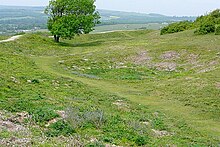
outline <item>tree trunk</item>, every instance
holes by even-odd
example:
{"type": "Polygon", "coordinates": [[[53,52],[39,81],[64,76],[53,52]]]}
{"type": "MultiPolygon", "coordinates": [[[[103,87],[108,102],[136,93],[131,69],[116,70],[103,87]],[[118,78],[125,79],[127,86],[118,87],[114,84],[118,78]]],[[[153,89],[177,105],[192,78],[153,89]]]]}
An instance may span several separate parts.
{"type": "Polygon", "coordinates": [[[54,40],[55,42],[59,42],[60,36],[54,35],[54,40]]]}

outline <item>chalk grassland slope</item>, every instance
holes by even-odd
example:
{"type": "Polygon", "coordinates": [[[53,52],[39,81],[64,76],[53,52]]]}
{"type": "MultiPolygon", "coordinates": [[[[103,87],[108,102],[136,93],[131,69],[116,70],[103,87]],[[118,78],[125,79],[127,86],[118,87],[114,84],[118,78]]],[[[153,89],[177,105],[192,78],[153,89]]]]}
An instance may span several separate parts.
{"type": "Polygon", "coordinates": [[[27,34],[15,41],[0,44],[0,64],[1,68],[0,77],[0,102],[1,116],[0,120],[1,138],[0,144],[5,145],[8,141],[11,145],[16,144],[40,146],[38,145],[56,145],[96,145],[147,146],[174,146],[217,146],[220,142],[220,127],[219,123],[220,107],[220,45],[219,41],[220,37],[212,34],[203,36],[195,36],[192,30],[175,34],[160,36],[158,31],[127,31],[102,34],[88,35],[83,35],[71,41],[65,40],[58,44],[53,42],[46,33],[27,34]]]}

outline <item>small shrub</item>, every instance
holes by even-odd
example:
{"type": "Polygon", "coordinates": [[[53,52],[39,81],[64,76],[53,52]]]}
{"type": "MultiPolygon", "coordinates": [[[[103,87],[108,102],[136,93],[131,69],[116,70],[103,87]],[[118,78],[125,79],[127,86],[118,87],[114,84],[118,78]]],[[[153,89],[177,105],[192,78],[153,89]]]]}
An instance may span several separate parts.
{"type": "Polygon", "coordinates": [[[220,35],[220,26],[217,26],[215,31],[215,35],[220,35]]]}
{"type": "Polygon", "coordinates": [[[38,79],[33,79],[31,82],[31,83],[36,84],[40,83],[38,79]]]}
{"type": "Polygon", "coordinates": [[[49,129],[46,133],[47,136],[50,137],[55,137],[63,135],[64,136],[69,136],[77,132],[66,122],[62,120],[59,121],[50,125],[49,128],[49,129]]]}
{"type": "Polygon", "coordinates": [[[141,123],[137,121],[132,121],[134,122],[129,122],[129,126],[136,132],[139,134],[146,134],[148,131],[148,129],[145,124],[141,124],[141,123]]]}
{"type": "Polygon", "coordinates": [[[146,145],[148,143],[149,139],[148,137],[144,136],[137,136],[134,140],[136,145],[141,146],[146,145]]]}
{"type": "Polygon", "coordinates": [[[173,23],[165,27],[161,30],[161,35],[173,33],[180,32],[193,28],[193,23],[188,21],[180,21],[182,22],[173,23]]]}
{"type": "Polygon", "coordinates": [[[32,113],[34,121],[40,124],[43,124],[53,119],[54,118],[58,117],[59,115],[52,110],[45,107],[41,107],[43,108],[39,108],[33,111],[32,113]]]}
{"type": "Polygon", "coordinates": [[[160,130],[166,130],[167,128],[164,123],[164,121],[160,118],[156,118],[152,120],[153,129],[154,128],[160,130]]]}
{"type": "Polygon", "coordinates": [[[94,110],[96,111],[87,110],[81,111],[77,108],[68,108],[66,112],[67,116],[67,120],[74,128],[78,128],[86,126],[90,126],[89,124],[93,125],[94,126],[97,128],[98,128],[105,122],[104,118],[104,114],[102,110],[94,110]]]}
{"type": "Polygon", "coordinates": [[[111,143],[113,142],[113,138],[108,137],[104,137],[103,140],[104,142],[111,143]]]}

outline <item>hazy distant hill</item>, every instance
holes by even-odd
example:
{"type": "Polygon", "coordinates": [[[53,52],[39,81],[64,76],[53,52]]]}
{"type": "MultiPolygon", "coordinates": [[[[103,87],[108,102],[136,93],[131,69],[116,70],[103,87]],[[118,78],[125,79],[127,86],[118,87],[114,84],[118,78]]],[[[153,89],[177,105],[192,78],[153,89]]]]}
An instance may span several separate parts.
{"type": "Polygon", "coordinates": [[[101,14],[102,18],[101,17],[102,24],[110,24],[114,23],[118,24],[129,23],[133,24],[134,23],[156,23],[171,22],[185,20],[195,20],[196,17],[185,17],[167,16],[159,14],[152,13],[148,14],[141,13],[129,12],[114,11],[106,10],[99,10],[100,14],[101,14]]]}
{"type": "MultiPolygon", "coordinates": [[[[0,34],[9,33],[21,32],[22,31],[31,30],[46,29],[47,16],[43,13],[45,8],[44,7],[40,7],[10,6],[0,6],[0,34]]],[[[106,10],[97,10],[100,12],[101,16],[101,21],[102,23],[100,25],[124,24],[136,24],[153,23],[158,22],[156,23],[171,22],[185,20],[193,20],[196,18],[194,17],[174,17],[151,13],[152,14],[148,14],[129,12],[114,11],[106,10]]]]}
{"type": "Polygon", "coordinates": [[[12,33],[27,30],[38,29],[42,29],[46,28],[46,26],[47,16],[43,13],[44,9],[43,7],[25,7],[7,6],[0,6],[0,32],[1,34],[8,33],[12,33]]]}

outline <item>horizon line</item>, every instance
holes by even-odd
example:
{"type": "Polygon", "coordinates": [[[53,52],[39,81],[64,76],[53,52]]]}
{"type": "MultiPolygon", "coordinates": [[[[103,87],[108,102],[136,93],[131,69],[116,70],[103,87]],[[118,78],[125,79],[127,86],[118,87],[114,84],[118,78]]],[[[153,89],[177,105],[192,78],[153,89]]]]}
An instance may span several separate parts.
{"type": "MultiPolygon", "coordinates": [[[[148,12],[142,12],[132,11],[120,10],[106,9],[101,8],[97,8],[97,10],[105,10],[109,11],[124,12],[131,13],[146,14],[157,14],[170,17],[197,17],[202,15],[195,16],[197,15],[168,15],[160,13],[154,12],[146,13],[148,12]]],[[[48,5],[1,5],[0,3],[0,6],[13,7],[45,7],[48,5]]],[[[203,13],[205,14],[208,12],[203,13]]]]}

